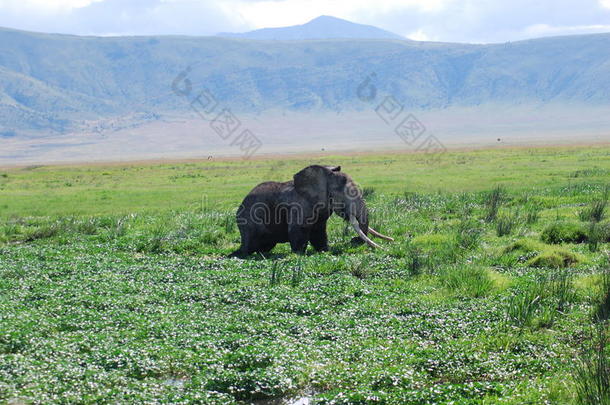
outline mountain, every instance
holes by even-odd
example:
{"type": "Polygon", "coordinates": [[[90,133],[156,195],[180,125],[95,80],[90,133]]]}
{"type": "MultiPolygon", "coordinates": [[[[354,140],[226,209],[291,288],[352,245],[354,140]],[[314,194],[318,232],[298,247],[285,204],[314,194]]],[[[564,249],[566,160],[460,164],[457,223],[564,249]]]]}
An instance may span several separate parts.
{"type": "Polygon", "coordinates": [[[479,45],[424,42],[388,39],[339,39],[284,41],[264,41],[235,38],[171,36],[145,37],[88,37],[27,32],[0,28],[0,141],[57,134],[82,132],[103,134],[152,122],[163,122],[194,113],[191,101],[205,89],[217,105],[235,112],[260,114],[272,111],[295,112],[337,112],[371,110],[371,105],[358,96],[359,85],[370,76],[379,96],[392,95],[407,109],[427,110],[492,105],[563,105],[576,115],[581,106],[610,106],[610,34],[601,34],[548,38],[501,44],[479,45]],[[181,89],[190,83],[190,92],[185,97],[181,89]]]}
{"type": "Polygon", "coordinates": [[[306,24],[279,28],[268,28],[260,29],[244,33],[222,33],[218,36],[250,39],[257,40],[299,40],[348,38],[353,39],[390,39],[405,40],[405,38],[391,32],[383,30],[373,26],[354,23],[349,21],[330,16],[320,16],[310,21],[306,24]]]}

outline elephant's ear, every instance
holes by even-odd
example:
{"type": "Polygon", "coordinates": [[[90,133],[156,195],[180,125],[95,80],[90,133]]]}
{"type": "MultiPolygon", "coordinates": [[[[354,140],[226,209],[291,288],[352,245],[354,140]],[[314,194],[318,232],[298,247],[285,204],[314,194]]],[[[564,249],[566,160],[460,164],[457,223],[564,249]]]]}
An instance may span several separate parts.
{"type": "Polygon", "coordinates": [[[332,170],[331,168],[316,165],[312,165],[303,169],[294,175],[294,186],[296,191],[303,196],[310,202],[322,202],[328,200],[327,177],[332,170]]]}

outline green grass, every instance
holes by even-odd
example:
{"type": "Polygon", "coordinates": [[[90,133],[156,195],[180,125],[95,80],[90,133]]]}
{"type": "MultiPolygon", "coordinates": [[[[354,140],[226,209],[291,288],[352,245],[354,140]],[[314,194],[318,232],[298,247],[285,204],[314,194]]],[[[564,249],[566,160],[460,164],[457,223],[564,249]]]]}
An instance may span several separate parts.
{"type": "Polygon", "coordinates": [[[596,375],[607,378],[597,351],[583,351],[583,342],[594,324],[607,329],[609,240],[600,236],[594,250],[577,238],[566,237],[573,228],[588,231],[589,223],[580,221],[579,212],[602,198],[610,177],[610,148],[559,148],[460,152],[450,152],[439,166],[426,166],[418,155],[372,155],[267,161],[30,168],[0,170],[0,403],[229,403],[310,396],[320,403],[446,403],[479,404],[502,403],[586,403],[586,396],[601,395],[596,375]],[[379,251],[351,244],[352,233],[336,216],[329,221],[330,252],[294,256],[285,243],[267,255],[244,260],[223,258],[238,246],[239,236],[233,214],[243,195],[260,180],[284,179],[312,161],[339,164],[365,188],[373,227],[397,239],[379,251]],[[503,190],[494,218],[489,218],[491,192],[499,187],[503,190]],[[510,232],[498,232],[498,224],[510,212],[510,232]],[[593,161],[600,170],[586,171],[593,161]]]}
{"type": "Polygon", "coordinates": [[[107,166],[48,166],[0,170],[0,189],[0,217],[21,216],[122,214],[167,211],[182,209],[196,210],[205,207],[232,209],[256,183],[273,179],[286,181],[301,168],[312,163],[339,164],[364,187],[374,187],[376,194],[400,194],[404,192],[433,193],[439,191],[455,193],[480,191],[488,192],[500,184],[506,190],[534,190],[535,195],[530,196],[530,202],[543,206],[575,203],[578,196],[590,196],[592,184],[607,182],[610,166],[607,146],[581,148],[509,149],[452,152],[444,155],[439,165],[428,165],[424,156],[416,154],[400,154],[298,158],[287,160],[215,161],[175,164],[119,164],[107,166]],[[573,173],[595,165],[599,170],[584,178],[572,178],[573,173]]]}

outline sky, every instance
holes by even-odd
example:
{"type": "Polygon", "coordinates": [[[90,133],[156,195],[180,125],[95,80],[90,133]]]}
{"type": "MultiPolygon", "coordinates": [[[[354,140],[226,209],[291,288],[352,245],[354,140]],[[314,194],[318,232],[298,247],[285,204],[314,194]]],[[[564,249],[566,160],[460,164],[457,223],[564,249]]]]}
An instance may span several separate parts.
{"type": "Polygon", "coordinates": [[[378,27],[414,40],[479,43],[506,42],[547,36],[610,32],[610,0],[101,0],[100,0],[0,0],[0,26],[34,31],[88,35],[214,35],[220,32],[242,32],[260,28],[302,24],[320,15],[328,15],[378,27]]]}

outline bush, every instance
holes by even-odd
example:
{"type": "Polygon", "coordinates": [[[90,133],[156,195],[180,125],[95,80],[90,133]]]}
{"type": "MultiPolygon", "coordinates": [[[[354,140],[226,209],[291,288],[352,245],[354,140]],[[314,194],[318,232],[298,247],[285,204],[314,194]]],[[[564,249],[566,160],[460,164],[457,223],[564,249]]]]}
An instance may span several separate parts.
{"type": "Polygon", "coordinates": [[[571,243],[584,243],[587,239],[587,229],[580,223],[562,221],[558,221],[551,224],[544,229],[541,235],[541,240],[546,243],[552,244],[571,243]]]}
{"type": "Polygon", "coordinates": [[[525,239],[520,239],[509,245],[503,250],[503,254],[517,252],[515,253],[527,254],[529,253],[540,252],[546,249],[548,246],[538,241],[532,239],[524,238],[525,239]]]}
{"type": "Polygon", "coordinates": [[[547,245],[535,240],[525,238],[514,242],[508,246],[503,251],[502,255],[519,255],[519,261],[524,262],[525,260],[527,266],[536,267],[561,268],[581,263],[584,259],[579,255],[563,248],[556,246],[547,245]]]}
{"type": "Polygon", "coordinates": [[[562,268],[571,266],[582,262],[582,258],[578,255],[565,249],[556,248],[554,249],[546,250],[531,259],[527,262],[527,265],[533,267],[562,268]]]}

